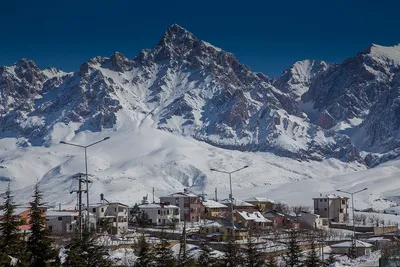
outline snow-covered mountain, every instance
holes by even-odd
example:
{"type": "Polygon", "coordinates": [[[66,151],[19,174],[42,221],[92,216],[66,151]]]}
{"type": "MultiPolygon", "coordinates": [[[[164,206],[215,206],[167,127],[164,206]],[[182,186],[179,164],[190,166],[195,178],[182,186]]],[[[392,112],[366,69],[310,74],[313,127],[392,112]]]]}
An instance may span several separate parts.
{"type": "MultiPolygon", "coordinates": [[[[100,146],[90,158],[90,171],[98,177],[93,189],[95,193],[103,192],[132,200],[139,199],[154,185],[162,194],[188,187],[198,192],[216,187],[225,188],[225,177],[208,172],[211,167],[232,169],[243,163],[254,166],[253,171],[242,175],[235,187],[253,187],[305,179],[314,179],[321,175],[327,177],[366,168],[364,163],[370,166],[395,157],[398,140],[397,105],[397,89],[399,85],[399,47],[385,47],[375,45],[340,64],[329,64],[322,61],[306,60],[295,63],[278,78],[271,79],[261,73],[252,72],[247,66],[240,64],[234,55],[197,38],[190,32],[175,24],[168,29],[154,48],[143,50],[132,60],[117,52],[110,57],[95,57],[82,64],[77,72],[68,73],[52,68],[41,70],[31,61],[24,59],[9,67],[0,67],[0,186],[11,180],[21,195],[29,195],[30,185],[39,178],[45,191],[50,194],[49,201],[54,202],[59,191],[67,191],[73,182],[72,175],[82,170],[82,154],[74,148],[58,145],[61,140],[79,143],[88,143],[108,135],[112,138],[100,146]]],[[[57,199],[67,204],[73,201],[72,195],[61,199],[57,199]]]]}
{"type": "MultiPolygon", "coordinates": [[[[151,119],[157,128],[197,139],[220,147],[245,151],[273,151],[277,154],[298,159],[322,160],[326,157],[335,157],[346,161],[361,160],[357,150],[349,141],[348,137],[337,133],[327,132],[311,123],[291,94],[278,90],[266,76],[260,73],[251,72],[249,68],[239,63],[233,54],[224,51],[196,38],[193,34],[177,25],[172,25],[162,37],[159,43],[152,50],[142,50],[133,61],[116,52],[111,58],[97,57],[82,64],[78,72],[68,74],[60,73],[49,75],[49,70],[41,71],[32,63],[25,68],[27,73],[35,73],[35,79],[22,77],[25,86],[24,91],[33,92],[28,96],[17,94],[18,101],[29,104],[29,108],[8,110],[4,107],[5,112],[1,119],[1,129],[5,136],[16,136],[26,139],[27,145],[50,145],[58,142],[60,138],[56,138],[58,129],[67,127],[76,133],[84,130],[99,131],[103,129],[117,127],[119,118],[117,114],[120,111],[140,125],[145,117],[151,119]],[[22,102],[27,98],[30,102],[22,102]]],[[[303,62],[304,67],[297,63],[298,77],[302,74],[308,75],[302,80],[312,80],[315,72],[328,67],[325,63],[317,63],[303,62]]],[[[3,80],[12,79],[7,88],[11,88],[22,79],[10,72],[3,80]]],[[[18,62],[12,69],[21,68],[18,62]]],[[[17,100],[8,100],[6,95],[6,104],[17,100]]]]}
{"type": "Polygon", "coordinates": [[[313,60],[303,60],[295,63],[288,69],[284,71],[282,75],[273,83],[274,86],[283,92],[289,93],[291,95],[298,100],[305,92],[307,92],[314,81],[321,75],[327,71],[330,66],[331,65],[323,61],[313,60]]]}

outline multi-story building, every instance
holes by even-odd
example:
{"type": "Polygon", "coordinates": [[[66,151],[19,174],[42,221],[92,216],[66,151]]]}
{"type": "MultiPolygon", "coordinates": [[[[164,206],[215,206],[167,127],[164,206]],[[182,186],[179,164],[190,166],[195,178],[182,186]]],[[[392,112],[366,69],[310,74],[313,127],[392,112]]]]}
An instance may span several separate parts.
{"type": "Polygon", "coordinates": [[[160,202],[165,203],[168,205],[175,205],[179,207],[180,211],[180,221],[197,222],[201,219],[200,218],[202,206],[201,207],[200,197],[194,194],[188,193],[185,189],[185,192],[180,192],[161,197],[160,198],[160,202]]]}
{"type": "Polygon", "coordinates": [[[146,201],[142,201],[142,204],[139,205],[139,209],[147,213],[149,220],[149,224],[158,225],[156,226],[162,225],[166,225],[179,223],[180,222],[180,218],[179,207],[174,205],[167,205],[164,203],[149,203],[146,201]]]}
{"type": "Polygon", "coordinates": [[[237,211],[235,214],[235,222],[241,226],[253,229],[261,229],[267,226],[267,225],[271,225],[272,227],[272,221],[267,219],[258,211],[251,212],[243,211],[237,211]]]}
{"type": "Polygon", "coordinates": [[[124,204],[117,202],[106,202],[101,203],[91,204],[88,210],[95,215],[96,219],[96,228],[97,232],[108,232],[111,234],[120,234],[128,229],[128,206],[124,204]]]}
{"type": "MultiPolygon", "coordinates": [[[[245,202],[245,201],[233,199],[233,208],[234,210],[245,211],[254,212],[252,211],[257,211],[257,210],[256,206],[250,203],[245,202]]],[[[229,199],[224,199],[220,201],[220,202],[225,205],[228,206],[229,212],[231,209],[231,200],[229,199]]]]}
{"type": "Polygon", "coordinates": [[[201,202],[202,208],[202,217],[207,218],[212,218],[217,217],[217,215],[223,212],[228,212],[228,206],[225,205],[220,203],[213,200],[205,200],[201,202]]]}
{"type": "Polygon", "coordinates": [[[245,202],[255,205],[258,210],[262,212],[267,211],[273,210],[274,209],[275,201],[272,200],[264,197],[250,197],[252,198],[244,199],[245,202]]]}
{"type": "Polygon", "coordinates": [[[348,211],[348,197],[343,197],[333,194],[327,195],[323,197],[321,193],[320,197],[313,198],[314,204],[314,213],[319,215],[323,218],[328,218],[330,222],[345,223],[349,220],[348,211]]]}
{"type": "Polygon", "coordinates": [[[78,222],[78,218],[79,214],[78,211],[74,210],[52,211],[51,209],[51,211],[47,211],[46,216],[46,228],[50,229],[53,233],[71,233],[77,230],[78,222]]]}

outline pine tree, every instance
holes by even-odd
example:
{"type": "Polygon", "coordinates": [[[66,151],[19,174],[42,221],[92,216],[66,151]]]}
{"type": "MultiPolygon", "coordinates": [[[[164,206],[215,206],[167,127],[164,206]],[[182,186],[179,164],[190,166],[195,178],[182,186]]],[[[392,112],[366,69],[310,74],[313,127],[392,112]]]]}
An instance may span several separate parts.
{"type": "Polygon", "coordinates": [[[11,260],[10,256],[6,253],[0,250],[0,266],[2,266],[6,267],[11,266],[11,260]]]}
{"type": "Polygon", "coordinates": [[[246,261],[245,266],[250,267],[260,267],[265,266],[265,264],[263,260],[261,258],[259,250],[256,245],[253,241],[250,232],[247,244],[246,257],[246,261]]]}
{"type": "Polygon", "coordinates": [[[301,250],[298,244],[298,233],[296,229],[293,229],[289,231],[289,241],[287,244],[287,250],[286,255],[283,255],[284,260],[287,266],[294,267],[300,265],[301,250]]]}
{"type": "Polygon", "coordinates": [[[200,246],[200,252],[197,263],[201,266],[208,267],[212,265],[213,261],[210,256],[211,249],[210,248],[207,241],[203,242],[202,242],[200,246]]]}
{"type": "Polygon", "coordinates": [[[244,262],[242,255],[239,250],[235,243],[234,239],[231,237],[228,242],[226,246],[226,250],[223,261],[224,262],[224,266],[229,267],[236,267],[243,266],[244,262]]]}
{"type": "Polygon", "coordinates": [[[313,239],[312,237],[310,247],[310,251],[307,253],[307,257],[305,261],[307,267],[316,267],[321,266],[321,263],[319,258],[317,255],[315,243],[314,238],[313,239]]]}
{"type": "Polygon", "coordinates": [[[267,267],[278,267],[278,264],[275,257],[274,256],[270,256],[267,261],[266,266],[267,267]]]}
{"type": "Polygon", "coordinates": [[[137,219],[137,224],[141,227],[143,227],[149,225],[149,217],[147,212],[145,211],[140,211],[137,216],[136,221],[137,219]]]}
{"type": "Polygon", "coordinates": [[[82,235],[82,239],[79,238],[79,236],[74,237],[69,247],[66,260],[62,266],[75,267],[112,267],[113,265],[111,261],[104,258],[103,253],[104,248],[96,244],[96,240],[88,233],[86,232],[82,235]]]}
{"type": "Polygon", "coordinates": [[[164,231],[162,231],[160,238],[160,243],[156,245],[155,254],[155,262],[154,267],[172,267],[176,266],[176,261],[170,248],[170,244],[168,240],[164,231]]]}
{"type": "Polygon", "coordinates": [[[134,250],[135,250],[135,255],[138,257],[136,261],[134,266],[137,267],[142,267],[153,266],[154,264],[154,253],[152,249],[146,239],[143,233],[138,239],[137,243],[134,250]]]}
{"type": "Polygon", "coordinates": [[[22,243],[20,239],[19,228],[19,222],[18,218],[14,214],[16,206],[13,201],[13,197],[11,194],[10,184],[8,184],[8,187],[5,193],[4,199],[5,199],[4,205],[2,207],[3,218],[0,224],[0,235],[1,233],[0,242],[0,251],[5,254],[14,257],[18,257],[21,252],[22,247],[22,243]]]}
{"type": "Polygon", "coordinates": [[[194,265],[194,261],[193,257],[190,256],[187,251],[186,238],[186,220],[184,223],[184,227],[183,227],[181,236],[180,241],[180,247],[178,255],[177,266],[180,267],[190,267],[194,265]]]}
{"type": "Polygon", "coordinates": [[[43,204],[41,201],[42,199],[42,195],[39,189],[39,186],[37,182],[34,191],[34,200],[30,204],[30,217],[31,233],[28,239],[27,246],[27,251],[29,255],[29,262],[31,266],[36,267],[43,267],[48,265],[47,262],[51,260],[55,260],[56,254],[52,246],[52,242],[48,236],[50,231],[45,228],[45,217],[43,216],[43,212],[41,208],[43,204]]]}

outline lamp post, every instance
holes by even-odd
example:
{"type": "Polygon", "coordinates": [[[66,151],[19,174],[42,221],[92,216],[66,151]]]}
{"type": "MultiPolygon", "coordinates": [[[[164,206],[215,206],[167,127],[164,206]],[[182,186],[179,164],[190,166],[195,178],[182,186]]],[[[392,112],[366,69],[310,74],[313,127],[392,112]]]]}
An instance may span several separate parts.
{"type": "Polygon", "coordinates": [[[233,200],[232,187],[231,174],[232,174],[239,171],[249,167],[248,165],[247,165],[243,167],[230,172],[226,171],[219,170],[212,168],[209,170],[216,172],[224,173],[229,175],[230,189],[230,193],[229,198],[231,203],[232,227],[232,237],[234,241],[235,239],[234,229],[234,225],[233,200]]]}
{"type": "Polygon", "coordinates": [[[354,192],[350,192],[337,189],[339,190],[336,191],[344,193],[351,195],[352,204],[352,208],[353,226],[353,244],[355,249],[356,247],[356,242],[355,225],[355,217],[354,200],[354,199],[353,195],[359,193],[368,189],[369,188],[365,188],[354,192]]]}
{"type": "Polygon", "coordinates": [[[66,142],[64,141],[60,141],[60,144],[63,144],[77,147],[84,148],[85,158],[85,167],[86,183],[87,203],[87,215],[86,228],[89,233],[90,231],[90,221],[89,202],[89,188],[88,183],[89,185],[88,174],[87,154],[87,148],[104,141],[110,139],[110,137],[106,137],[103,139],[85,146],[66,142]]]}

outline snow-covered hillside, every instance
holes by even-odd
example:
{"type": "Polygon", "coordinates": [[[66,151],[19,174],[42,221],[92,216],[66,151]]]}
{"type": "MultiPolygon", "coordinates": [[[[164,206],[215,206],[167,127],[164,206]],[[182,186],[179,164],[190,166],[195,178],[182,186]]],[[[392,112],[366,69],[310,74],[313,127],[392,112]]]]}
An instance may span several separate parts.
{"type": "MultiPolygon", "coordinates": [[[[81,132],[70,141],[79,144],[87,144],[110,135],[110,139],[88,149],[89,174],[93,174],[90,197],[94,201],[98,201],[100,193],[104,193],[107,199],[133,204],[147,194],[151,196],[152,187],[154,187],[156,197],[187,188],[198,193],[204,192],[211,198],[216,187],[219,191],[219,197],[226,198],[229,184],[227,175],[211,172],[210,167],[225,170],[231,170],[248,164],[250,167],[233,176],[233,186],[235,190],[243,188],[254,190],[259,187],[271,184],[283,184],[299,180],[330,176],[365,169],[363,165],[355,163],[345,163],[333,158],[322,162],[303,162],[262,152],[243,152],[218,148],[188,137],[180,137],[168,132],[151,127],[152,121],[145,121],[140,129],[135,129],[135,125],[124,124],[118,131],[108,130],[96,133],[81,132]]],[[[17,139],[0,139],[0,159],[0,176],[4,180],[0,184],[0,191],[5,190],[7,180],[11,177],[13,189],[18,189],[18,202],[27,202],[32,194],[32,186],[38,179],[45,194],[45,200],[52,204],[60,203],[64,206],[73,207],[77,197],[68,193],[78,185],[72,176],[79,172],[84,172],[84,151],[79,148],[60,144],[47,147],[36,147],[18,148],[15,143],[17,139]]]]}

